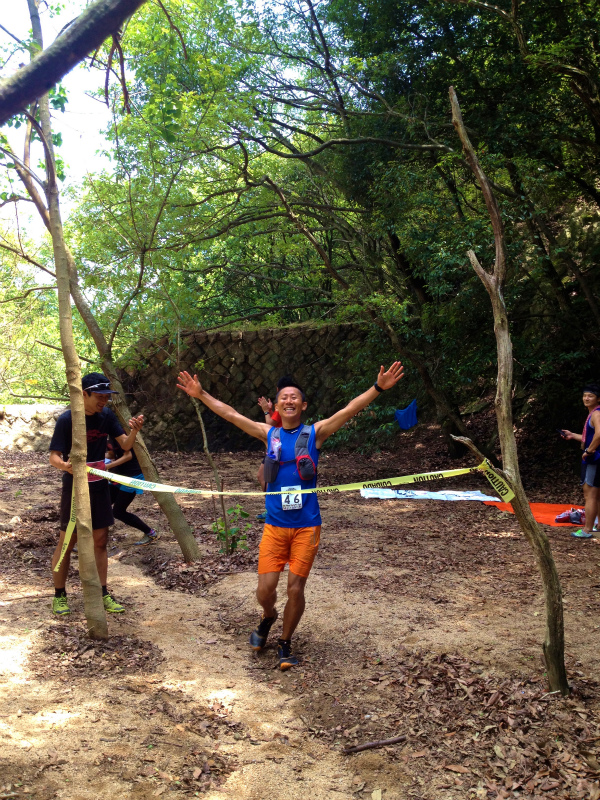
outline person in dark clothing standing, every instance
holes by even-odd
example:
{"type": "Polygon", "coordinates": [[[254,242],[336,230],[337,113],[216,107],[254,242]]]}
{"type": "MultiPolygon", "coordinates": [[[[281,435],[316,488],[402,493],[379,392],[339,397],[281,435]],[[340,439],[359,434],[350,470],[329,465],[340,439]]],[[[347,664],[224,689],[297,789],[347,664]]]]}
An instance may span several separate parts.
{"type": "MultiPolygon", "coordinates": [[[[144,419],[142,415],[129,419],[130,433],[126,435],[115,414],[105,407],[112,393],[108,379],[101,373],[91,373],[83,377],[82,384],[87,436],[87,465],[99,469],[104,469],[106,448],[109,435],[113,437],[125,451],[132,449],[138,432],[142,427],[144,419]]],[[[73,482],[72,465],[70,459],[72,443],[72,425],[71,410],[69,409],[58,418],[50,444],[50,465],[63,472],[60,514],[60,537],[52,559],[52,571],[55,588],[55,595],[52,607],[54,613],[60,616],[70,613],[66,591],[66,583],[70,562],[70,554],[77,539],[75,530],[58,571],[53,571],[59,560],[70,516],[73,482]]],[[[107,551],[108,529],[114,522],[108,481],[88,473],[95,557],[102,588],[105,610],[114,613],[122,613],[125,609],[113,599],[107,588],[107,551]]]]}
{"type": "MultiPolygon", "coordinates": [[[[110,494],[114,517],[129,526],[141,531],[143,536],[135,545],[147,545],[159,540],[159,534],[136,515],[127,510],[137,494],[143,494],[142,490],[110,482],[110,494]]],[[[115,439],[109,437],[108,450],[108,456],[109,460],[106,464],[106,470],[121,475],[138,479],[144,480],[144,476],[133,450],[124,451],[115,439]]]]}

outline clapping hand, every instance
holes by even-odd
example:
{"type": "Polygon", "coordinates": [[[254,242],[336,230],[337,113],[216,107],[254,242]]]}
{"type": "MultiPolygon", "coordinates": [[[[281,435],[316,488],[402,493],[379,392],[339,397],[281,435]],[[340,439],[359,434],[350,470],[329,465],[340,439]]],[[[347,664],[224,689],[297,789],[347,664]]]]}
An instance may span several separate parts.
{"type": "Polygon", "coordinates": [[[144,415],[140,415],[137,417],[131,417],[129,421],[129,425],[132,430],[139,432],[143,426],[144,420],[144,415]]]}
{"type": "Polygon", "coordinates": [[[377,378],[377,384],[383,391],[391,388],[404,376],[402,363],[399,361],[395,361],[386,372],[383,365],[380,368],[379,374],[377,378]]]}
{"type": "Polygon", "coordinates": [[[191,397],[201,398],[202,388],[196,374],[193,378],[187,371],[179,372],[177,387],[188,394],[191,397]]]}
{"type": "Polygon", "coordinates": [[[266,398],[261,396],[257,401],[262,410],[266,414],[270,414],[272,410],[272,402],[266,398]]]}

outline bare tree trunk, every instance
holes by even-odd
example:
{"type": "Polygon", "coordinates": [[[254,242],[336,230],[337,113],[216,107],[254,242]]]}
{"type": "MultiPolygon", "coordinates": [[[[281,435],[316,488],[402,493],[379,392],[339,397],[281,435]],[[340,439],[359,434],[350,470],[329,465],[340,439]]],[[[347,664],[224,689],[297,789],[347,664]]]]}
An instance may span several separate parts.
{"type": "MultiPolygon", "coordinates": [[[[87,453],[87,442],[85,412],[82,393],[80,364],[74,341],[72,322],[68,264],[63,234],[53,148],[48,95],[39,98],[39,106],[45,151],[47,180],[45,190],[47,200],[58,290],[61,343],[69,388],[72,419],[72,447],[70,456],[73,467],[74,498],[76,504],[79,568],[84,598],[84,606],[89,635],[97,639],[108,639],[108,630],[106,616],[102,598],[102,590],[95,559],[89,491],[86,467],[87,453]]],[[[44,47],[36,0],[28,0],[34,42],[41,51],[44,47]]]]}
{"type": "Polygon", "coordinates": [[[567,695],[569,691],[564,661],[564,625],[561,587],[548,539],[533,517],[520,477],[516,440],[513,427],[512,404],[513,362],[512,345],[507,314],[503,296],[503,290],[506,274],[506,252],[502,219],[496,199],[486,175],[480,165],[465,128],[455,90],[450,86],[450,94],[453,122],[461,141],[468,162],[482,190],[494,232],[496,250],[494,267],[491,273],[484,269],[471,249],[467,252],[474,270],[484,285],[491,299],[498,358],[497,392],[495,404],[504,471],[515,494],[512,504],[521,529],[532,547],[541,576],[544,590],[546,609],[546,633],[543,647],[550,689],[567,695]]]}
{"type": "MultiPolygon", "coordinates": [[[[210,451],[208,444],[208,440],[202,414],[202,408],[200,403],[195,397],[190,397],[196,411],[199,421],[203,438],[203,449],[214,475],[216,487],[218,492],[222,492],[222,482],[215,462],[210,451]]],[[[230,539],[224,497],[223,495],[219,495],[220,504],[223,517],[223,526],[225,533],[225,549],[227,554],[230,555],[230,539]]],[[[215,521],[218,526],[218,520],[215,521]]]]}
{"type": "MultiPolygon", "coordinates": [[[[131,414],[126,401],[122,386],[112,359],[110,346],[79,287],[77,268],[72,254],[63,239],[62,243],[68,267],[71,295],[78,311],[93,339],[102,361],[103,370],[120,395],[113,395],[113,404],[122,423],[126,426],[131,414]]],[[[184,559],[188,562],[200,559],[200,552],[192,530],[186,520],[180,507],[172,494],[155,492],[154,496],[166,517],[173,532],[181,548],[184,559]]],[[[15,161],[16,171],[37,209],[48,230],[52,233],[50,216],[29,174],[15,161]]],[[[160,482],[160,476],[140,434],[137,438],[134,449],[145,476],[151,481],[160,482]]]]}

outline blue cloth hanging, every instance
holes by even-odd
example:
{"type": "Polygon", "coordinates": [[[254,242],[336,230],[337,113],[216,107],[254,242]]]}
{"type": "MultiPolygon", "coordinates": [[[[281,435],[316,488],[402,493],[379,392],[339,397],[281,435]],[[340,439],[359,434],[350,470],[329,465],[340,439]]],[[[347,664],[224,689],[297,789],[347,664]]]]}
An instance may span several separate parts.
{"type": "Polygon", "coordinates": [[[401,429],[407,430],[417,425],[417,402],[416,399],[410,403],[408,407],[402,410],[395,410],[395,418],[401,429]]]}

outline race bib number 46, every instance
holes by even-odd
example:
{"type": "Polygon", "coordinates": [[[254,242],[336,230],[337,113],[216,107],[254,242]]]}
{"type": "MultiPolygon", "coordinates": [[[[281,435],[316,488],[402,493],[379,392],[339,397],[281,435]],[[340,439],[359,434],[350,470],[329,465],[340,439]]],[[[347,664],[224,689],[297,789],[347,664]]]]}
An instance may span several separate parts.
{"type": "Polygon", "coordinates": [[[281,494],[282,502],[282,509],[285,511],[301,510],[302,506],[302,499],[303,495],[299,493],[302,487],[299,485],[295,486],[281,487],[282,495],[281,494]]]}

